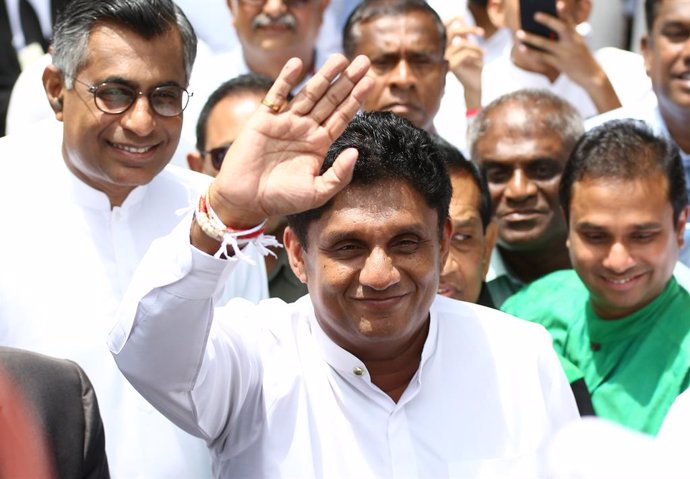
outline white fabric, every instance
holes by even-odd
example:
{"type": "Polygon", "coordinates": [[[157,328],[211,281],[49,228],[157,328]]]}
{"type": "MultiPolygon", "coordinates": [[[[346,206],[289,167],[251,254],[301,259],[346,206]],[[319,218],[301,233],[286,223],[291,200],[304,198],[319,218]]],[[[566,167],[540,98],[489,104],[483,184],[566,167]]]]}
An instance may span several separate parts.
{"type": "Polygon", "coordinates": [[[222,275],[234,267],[189,246],[187,219],[171,236],[159,240],[144,260],[121,307],[117,327],[111,332],[109,343],[119,367],[144,396],[179,425],[209,441],[217,477],[274,478],[498,477],[539,477],[541,447],[563,423],[579,417],[572,393],[551,345],[550,336],[541,327],[487,308],[437,296],[431,308],[429,332],[418,371],[397,404],[371,382],[364,363],[329,339],[316,321],[309,295],[289,305],[275,298],[254,305],[235,299],[214,313],[209,293],[222,275]]]}
{"type": "MultiPolygon", "coordinates": [[[[61,123],[50,120],[33,128],[31,135],[8,136],[0,140],[0,206],[4,225],[0,249],[0,343],[77,361],[89,375],[97,394],[105,428],[107,452],[112,478],[200,478],[210,476],[210,461],[203,442],[186,434],[149,406],[120,374],[109,353],[105,339],[113,324],[115,312],[134,270],[154,238],[168,233],[179,221],[184,209],[193,205],[210,178],[169,166],[149,184],[135,189],[121,206],[111,210],[107,197],[78,180],[67,170],[61,155],[61,123]]],[[[258,268],[240,267],[234,273],[227,295],[245,295],[254,301],[267,296],[266,276],[260,259],[258,268]]]]}
{"type": "Polygon", "coordinates": [[[593,417],[589,417],[569,425],[562,429],[550,446],[547,458],[547,478],[552,479],[610,479],[614,478],[637,479],[661,478],[666,479],[679,479],[688,477],[685,455],[686,440],[676,446],[684,446],[682,451],[667,447],[666,443],[654,442],[653,438],[605,420],[593,417]]]}
{"type": "MultiPolygon", "coordinates": [[[[586,91],[562,73],[553,83],[544,75],[524,70],[516,66],[508,55],[486,66],[482,74],[482,103],[485,105],[502,95],[523,88],[533,88],[546,89],[570,102],[585,119],[597,114],[596,108],[586,91]]],[[[607,75],[622,105],[634,105],[648,100],[653,94],[649,78],[646,74],[642,57],[635,53],[611,47],[605,47],[595,52],[594,56],[607,75]]]]}
{"type": "Polygon", "coordinates": [[[42,75],[45,69],[51,62],[51,55],[46,53],[22,71],[14,84],[10,98],[6,119],[6,131],[8,135],[17,133],[31,125],[54,116],[53,112],[46,97],[42,82],[42,75]]]}
{"type": "Polygon", "coordinates": [[[688,438],[690,435],[690,388],[679,395],[675,400],[668,412],[657,436],[657,440],[668,448],[685,449],[688,443],[688,438]]]}

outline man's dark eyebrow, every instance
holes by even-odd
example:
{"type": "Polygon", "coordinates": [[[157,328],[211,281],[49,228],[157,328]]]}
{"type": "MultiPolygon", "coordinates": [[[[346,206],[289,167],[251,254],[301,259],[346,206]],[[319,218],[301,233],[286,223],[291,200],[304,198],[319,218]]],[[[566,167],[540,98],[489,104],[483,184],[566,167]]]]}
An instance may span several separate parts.
{"type": "MultiPolygon", "coordinates": [[[[607,228],[604,226],[595,224],[588,222],[582,222],[575,225],[576,229],[581,230],[586,230],[607,231],[607,228]]],[[[654,230],[661,229],[662,225],[657,222],[650,222],[646,223],[636,224],[632,226],[636,230],[654,230]]]]}
{"type": "Polygon", "coordinates": [[[470,217],[464,218],[460,220],[452,219],[452,223],[454,227],[460,227],[475,226],[481,223],[481,221],[477,214],[470,217]]]}
{"type": "MultiPolygon", "coordinates": [[[[139,88],[138,84],[129,79],[119,76],[113,75],[95,83],[97,85],[104,83],[115,83],[125,85],[131,88],[135,89],[139,88]]],[[[181,86],[175,81],[170,80],[156,84],[152,88],[160,87],[165,86],[181,86]]]]}
{"type": "MultiPolygon", "coordinates": [[[[321,244],[335,244],[342,241],[362,241],[361,232],[352,228],[351,230],[341,231],[334,231],[323,236],[321,239],[321,244]]],[[[421,223],[417,224],[411,224],[401,228],[390,237],[394,238],[410,234],[413,234],[422,237],[428,237],[428,227],[421,223]]]]}
{"type": "Polygon", "coordinates": [[[592,223],[588,222],[580,222],[575,224],[575,228],[579,230],[589,230],[606,231],[607,229],[606,227],[592,223]]]}

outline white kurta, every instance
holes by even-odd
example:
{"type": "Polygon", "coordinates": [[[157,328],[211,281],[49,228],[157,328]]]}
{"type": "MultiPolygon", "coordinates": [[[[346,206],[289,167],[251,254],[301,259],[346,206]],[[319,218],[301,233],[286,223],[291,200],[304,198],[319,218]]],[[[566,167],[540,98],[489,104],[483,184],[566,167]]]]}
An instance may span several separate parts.
{"type": "MultiPolygon", "coordinates": [[[[545,89],[570,102],[579,112],[583,118],[588,118],[597,114],[597,110],[588,93],[564,74],[559,75],[553,83],[546,76],[519,68],[511,61],[509,54],[485,66],[482,75],[482,103],[485,105],[502,95],[523,88],[545,89]]],[[[646,74],[642,57],[634,53],[611,47],[605,47],[593,53],[595,58],[607,75],[622,105],[632,105],[648,100],[653,94],[649,78],[646,74]]]]}
{"type": "MultiPolygon", "coordinates": [[[[4,225],[0,243],[0,343],[77,361],[88,374],[96,391],[104,423],[109,464],[113,478],[194,478],[210,476],[210,461],[203,442],[186,434],[148,405],[120,374],[104,341],[113,323],[114,314],[135,269],[154,238],[166,234],[180,221],[181,209],[192,205],[210,178],[192,172],[168,167],[146,186],[135,188],[121,207],[111,209],[107,196],[77,180],[67,169],[61,155],[61,124],[53,120],[34,128],[31,136],[6,137],[0,140],[0,207],[4,225]]],[[[232,295],[244,295],[255,300],[268,296],[263,261],[257,267],[245,267],[234,273],[232,295]]]]}
{"type": "Polygon", "coordinates": [[[237,264],[210,257],[189,245],[189,219],[170,236],[158,241],[144,260],[124,300],[117,325],[110,335],[110,346],[122,371],[144,396],[180,426],[210,442],[216,476],[230,478],[256,478],[517,477],[540,477],[540,451],[555,431],[578,415],[572,393],[551,345],[551,339],[543,328],[490,309],[437,296],[431,308],[429,332],[418,371],[397,404],[372,383],[364,363],[329,339],[316,321],[309,295],[290,305],[274,298],[256,305],[236,299],[214,313],[210,294],[219,279],[237,264]]]}

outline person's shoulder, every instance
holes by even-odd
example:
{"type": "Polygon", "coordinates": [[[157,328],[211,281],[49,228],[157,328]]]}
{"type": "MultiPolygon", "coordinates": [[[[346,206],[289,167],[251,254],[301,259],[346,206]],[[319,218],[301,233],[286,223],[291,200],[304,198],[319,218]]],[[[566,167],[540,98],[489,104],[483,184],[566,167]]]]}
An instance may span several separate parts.
{"type": "Polygon", "coordinates": [[[566,302],[570,305],[574,302],[579,304],[588,294],[587,289],[573,268],[553,272],[527,285],[506,300],[501,307],[502,311],[527,319],[525,312],[528,311],[530,317],[542,311],[554,311],[566,302]]]}
{"type": "Polygon", "coordinates": [[[59,381],[62,385],[64,381],[72,381],[76,384],[80,384],[85,374],[80,366],[73,361],[44,355],[36,352],[1,346],[0,351],[0,368],[13,375],[17,380],[21,380],[47,389],[52,382],[59,381]]]}
{"type": "Polygon", "coordinates": [[[472,334],[472,331],[479,332],[491,341],[502,340],[512,343],[516,341],[523,341],[527,338],[543,338],[549,335],[541,325],[520,319],[512,315],[499,310],[472,303],[455,300],[441,296],[437,296],[431,310],[436,312],[445,330],[463,335],[472,334]]]}

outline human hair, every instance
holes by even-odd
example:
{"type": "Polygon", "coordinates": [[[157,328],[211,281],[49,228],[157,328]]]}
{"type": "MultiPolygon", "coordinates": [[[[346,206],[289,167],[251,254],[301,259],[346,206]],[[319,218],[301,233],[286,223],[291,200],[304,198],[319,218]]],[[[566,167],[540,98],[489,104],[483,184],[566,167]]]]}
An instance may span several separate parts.
{"type": "Polygon", "coordinates": [[[645,17],[647,32],[651,35],[653,29],[653,25],[657,15],[659,7],[663,0],[645,0],[644,7],[645,13],[645,17]]]}
{"type": "Polygon", "coordinates": [[[255,94],[259,96],[264,96],[272,86],[273,80],[265,76],[253,73],[238,76],[222,83],[208,98],[201,111],[196,126],[196,149],[201,152],[206,149],[206,130],[209,116],[217,104],[227,97],[251,94],[255,94]]]}
{"type": "MultiPolygon", "coordinates": [[[[348,187],[357,186],[375,187],[387,180],[401,181],[406,183],[422,196],[428,206],[437,212],[438,230],[440,238],[447,218],[452,190],[447,170],[441,154],[427,132],[412,125],[409,121],[390,112],[371,112],[357,115],[349,124],[340,137],[335,140],[328,151],[321,169],[322,174],[330,167],[341,152],[348,148],[356,148],[358,152],[352,179],[348,187]]],[[[307,237],[310,224],[318,219],[332,207],[334,200],[332,199],[322,206],[300,213],[288,216],[288,223],[305,250],[308,248],[307,237]]]]}
{"type": "Polygon", "coordinates": [[[360,33],[359,26],[382,16],[398,16],[417,11],[429,15],[433,20],[436,25],[440,41],[438,46],[441,53],[445,52],[447,39],[445,26],[436,11],[424,0],[363,0],[350,14],[343,29],[342,42],[344,55],[351,59],[355,56],[359,42],[360,33]]]}
{"type": "Polygon", "coordinates": [[[90,34],[97,25],[109,22],[123,26],[146,39],[151,39],[164,34],[174,27],[179,31],[183,46],[183,59],[187,82],[196,56],[197,39],[192,26],[180,8],[172,0],[72,0],[59,15],[55,26],[52,47],[52,61],[61,71],[67,88],[72,89],[74,78],[80,68],[84,66],[88,55],[87,47],[90,34]]]}
{"type": "Polygon", "coordinates": [[[487,181],[475,164],[466,159],[460,150],[438,135],[432,134],[431,137],[442,156],[448,169],[449,175],[458,174],[464,174],[470,177],[478,189],[480,194],[479,211],[483,229],[485,231],[491,220],[493,213],[493,207],[487,181]]]}
{"type": "Polygon", "coordinates": [[[470,124],[468,128],[467,138],[472,161],[481,162],[476,146],[478,141],[492,125],[495,118],[501,117],[493,114],[499,110],[521,107],[526,114],[525,121],[519,125],[520,131],[534,136],[541,135],[545,132],[556,132],[561,139],[562,146],[566,152],[570,151],[584,132],[583,119],[576,109],[567,101],[546,90],[536,89],[521,89],[501,96],[490,103],[478,114],[470,124]]]}
{"type": "Polygon", "coordinates": [[[668,183],[668,198],[672,206],[674,225],[688,203],[684,168],[677,147],[665,139],[655,135],[645,123],[638,120],[624,119],[609,121],[587,132],[576,145],[562,174],[559,192],[560,201],[567,221],[569,219],[572,190],[575,182],[587,179],[607,179],[628,181],[651,177],[656,174],[665,176],[668,183]]]}

